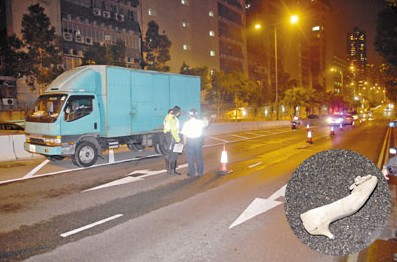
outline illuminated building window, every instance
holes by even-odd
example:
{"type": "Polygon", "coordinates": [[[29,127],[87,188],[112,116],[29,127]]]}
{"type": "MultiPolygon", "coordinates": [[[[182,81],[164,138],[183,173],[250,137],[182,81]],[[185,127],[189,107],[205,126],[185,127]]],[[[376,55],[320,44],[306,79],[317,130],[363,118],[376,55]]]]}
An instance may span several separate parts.
{"type": "Polygon", "coordinates": [[[214,11],[209,11],[209,15],[210,17],[214,17],[214,11]]]}
{"type": "Polygon", "coordinates": [[[215,32],[212,30],[209,31],[209,36],[215,36],[215,32]]]}
{"type": "Polygon", "coordinates": [[[186,44],[183,44],[183,50],[188,51],[186,50],[191,50],[191,49],[190,45],[186,44]]]}
{"type": "Polygon", "coordinates": [[[190,23],[188,22],[183,21],[182,23],[182,27],[187,28],[191,27],[190,26],[190,23]]]}
{"type": "Polygon", "coordinates": [[[210,56],[214,57],[216,55],[215,52],[216,51],[211,50],[210,52],[210,56]]]}
{"type": "Polygon", "coordinates": [[[157,15],[156,11],[150,8],[148,10],[148,15],[151,16],[157,16],[157,15]]]}
{"type": "Polygon", "coordinates": [[[185,5],[189,5],[189,0],[181,0],[181,4],[185,5]]]}

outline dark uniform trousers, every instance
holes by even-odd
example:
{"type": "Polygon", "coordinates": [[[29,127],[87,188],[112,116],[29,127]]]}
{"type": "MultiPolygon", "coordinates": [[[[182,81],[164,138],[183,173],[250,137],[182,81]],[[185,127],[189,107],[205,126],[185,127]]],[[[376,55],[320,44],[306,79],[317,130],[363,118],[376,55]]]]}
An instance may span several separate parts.
{"type": "Polygon", "coordinates": [[[196,138],[187,138],[186,145],[186,149],[188,164],[188,175],[193,176],[195,176],[195,164],[196,162],[197,173],[200,178],[203,174],[203,160],[202,155],[203,137],[200,137],[196,138]]]}

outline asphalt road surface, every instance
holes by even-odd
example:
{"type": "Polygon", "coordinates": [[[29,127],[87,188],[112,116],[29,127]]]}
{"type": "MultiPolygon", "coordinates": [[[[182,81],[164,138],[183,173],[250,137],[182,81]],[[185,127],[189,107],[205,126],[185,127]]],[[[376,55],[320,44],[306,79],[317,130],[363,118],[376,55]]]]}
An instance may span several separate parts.
{"type": "Polygon", "coordinates": [[[285,187],[294,171],[304,160],[321,151],[336,148],[352,150],[377,163],[384,141],[388,120],[380,116],[361,125],[345,126],[343,130],[335,129],[335,135],[330,136],[330,128],[320,122],[312,126],[312,142],[308,142],[306,126],[295,130],[280,128],[221,135],[205,138],[204,159],[205,173],[202,179],[193,179],[186,176],[186,160],[183,154],[178,160],[181,176],[170,176],[165,173],[164,159],[149,151],[132,153],[122,149],[115,152],[109,152],[107,157],[91,168],[75,168],[68,159],[58,162],[49,162],[41,158],[0,164],[0,236],[0,261],[225,261],[346,261],[347,257],[328,256],[311,249],[299,241],[287,223],[284,208],[285,187]],[[225,145],[228,156],[228,175],[217,175],[220,165],[221,151],[225,145]]]}

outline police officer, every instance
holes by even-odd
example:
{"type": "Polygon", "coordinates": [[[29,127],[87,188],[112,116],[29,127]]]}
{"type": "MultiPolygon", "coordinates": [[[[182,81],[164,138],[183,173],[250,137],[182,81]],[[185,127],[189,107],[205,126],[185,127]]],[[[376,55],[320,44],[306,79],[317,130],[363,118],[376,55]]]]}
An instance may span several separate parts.
{"type": "Polygon", "coordinates": [[[168,153],[166,157],[166,161],[169,160],[166,163],[167,173],[170,175],[182,175],[176,171],[177,165],[177,159],[179,154],[178,152],[174,152],[174,148],[175,144],[178,144],[182,142],[180,137],[179,134],[179,121],[178,117],[180,116],[181,110],[179,106],[174,106],[174,107],[170,113],[171,115],[168,119],[169,128],[169,132],[165,135],[168,135],[170,141],[168,149],[168,153]]]}
{"type": "Polygon", "coordinates": [[[205,127],[205,123],[201,120],[197,119],[197,110],[192,108],[189,112],[190,119],[184,123],[181,133],[183,134],[184,138],[184,143],[186,146],[186,150],[188,162],[188,171],[187,176],[194,177],[196,176],[196,170],[197,168],[197,176],[202,178],[203,172],[203,160],[202,155],[203,137],[202,132],[203,134],[203,128],[205,127]],[[196,162],[196,169],[195,167],[196,162]]]}

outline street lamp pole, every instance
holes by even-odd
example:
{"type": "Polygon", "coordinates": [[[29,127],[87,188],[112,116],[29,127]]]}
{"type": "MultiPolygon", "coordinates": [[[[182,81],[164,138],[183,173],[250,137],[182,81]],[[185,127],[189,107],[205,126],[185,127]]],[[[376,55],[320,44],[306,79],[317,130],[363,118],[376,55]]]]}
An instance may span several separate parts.
{"type": "Polygon", "coordinates": [[[274,48],[275,66],[275,94],[276,112],[276,120],[279,120],[279,111],[278,90],[278,64],[277,39],[277,27],[278,26],[274,25],[274,48]]]}

